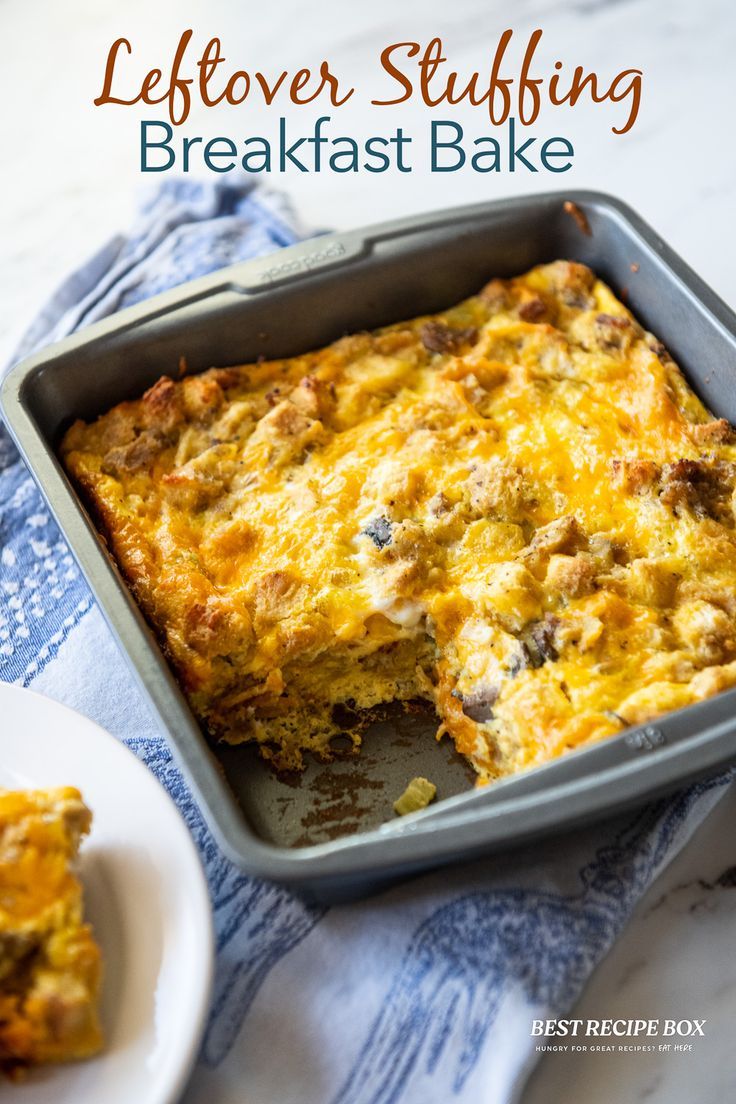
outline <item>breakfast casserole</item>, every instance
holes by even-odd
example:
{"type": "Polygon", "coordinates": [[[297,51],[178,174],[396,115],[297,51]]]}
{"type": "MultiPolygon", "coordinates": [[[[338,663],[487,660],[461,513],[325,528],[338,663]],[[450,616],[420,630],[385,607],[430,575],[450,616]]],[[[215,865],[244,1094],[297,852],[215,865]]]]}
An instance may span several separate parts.
{"type": "Polygon", "coordinates": [[[0,1070],[16,1075],[29,1065],[90,1057],[101,1048],[102,1038],[97,1009],[101,974],[101,957],[89,926],[83,919],[82,889],[73,867],[81,839],[90,829],[91,816],[77,789],[68,787],[39,791],[0,791],[0,1070]]]}
{"type": "Polygon", "coordinates": [[[494,279],[475,296],[444,312],[340,339],[328,347],[290,358],[161,379],[140,399],[120,404],[91,424],[75,423],[63,439],[62,457],[209,735],[230,742],[255,741],[279,769],[299,769],[305,750],[329,759],[331,739],[347,731],[358,746],[362,726],[385,702],[426,700],[437,712],[439,736],[448,733],[485,782],[536,764],[736,685],[736,545],[732,496],[736,482],[736,448],[730,424],[705,410],[664,348],[586,266],[560,260],[510,280],[494,279]]]}

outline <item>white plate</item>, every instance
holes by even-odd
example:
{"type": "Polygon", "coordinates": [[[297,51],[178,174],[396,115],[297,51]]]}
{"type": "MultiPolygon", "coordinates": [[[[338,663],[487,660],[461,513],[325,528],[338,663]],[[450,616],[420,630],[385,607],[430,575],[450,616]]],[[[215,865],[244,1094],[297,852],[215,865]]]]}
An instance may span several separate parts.
{"type": "Polygon", "coordinates": [[[209,1004],[213,958],[212,920],[207,888],[196,848],[175,805],[161,785],[125,746],[85,717],[47,698],[0,682],[0,788],[26,788],[67,785],[77,786],[94,815],[91,833],[82,846],[80,867],[89,917],[102,948],[105,971],[101,1013],[107,1044],[99,1057],[84,1062],[40,1068],[6,1093],[18,1104],[172,1104],[180,1095],[195,1060],[209,1004]]]}

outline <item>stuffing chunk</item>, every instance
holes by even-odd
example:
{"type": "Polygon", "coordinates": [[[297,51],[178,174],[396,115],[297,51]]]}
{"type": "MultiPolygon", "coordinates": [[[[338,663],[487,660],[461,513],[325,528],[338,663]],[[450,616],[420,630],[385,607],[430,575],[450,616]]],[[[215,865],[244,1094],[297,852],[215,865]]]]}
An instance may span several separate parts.
{"type": "Polygon", "coordinates": [[[556,553],[550,557],[545,578],[545,588],[550,593],[558,593],[571,598],[577,598],[592,591],[598,569],[595,560],[589,553],[580,552],[575,555],[571,555],[556,553]]]}
{"type": "Polygon", "coordinates": [[[512,520],[518,516],[524,501],[525,489],[524,479],[521,471],[499,460],[494,460],[483,465],[475,467],[469,475],[466,483],[471,511],[477,516],[506,518],[512,520]]]}
{"type": "Polygon", "coordinates": [[[512,562],[494,565],[489,571],[484,581],[480,593],[484,608],[493,613],[506,628],[513,632],[518,632],[526,623],[539,615],[541,608],[541,589],[538,582],[522,564],[512,562]]]}

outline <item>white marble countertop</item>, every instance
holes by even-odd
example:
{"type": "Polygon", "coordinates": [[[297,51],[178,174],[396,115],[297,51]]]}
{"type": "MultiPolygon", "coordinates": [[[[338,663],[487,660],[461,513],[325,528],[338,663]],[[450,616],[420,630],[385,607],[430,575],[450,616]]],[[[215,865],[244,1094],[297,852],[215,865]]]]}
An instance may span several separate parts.
{"type": "MultiPolygon", "coordinates": [[[[149,67],[170,57],[181,30],[191,26],[202,41],[219,33],[229,57],[271,71],[317,63],[325,56],[360,89],[375,86],[379,50],[389,42],[441,35],[453,64],[463,70],[487,63],[489,47],[509,24],[523,39],[538,25],[545,31],[541,59],[562,58],[609,75],[633,65],[644,70],[643,106],[636,127],[624,138],[611,135],[612,112],[606,107],[559,113],[539,133],[568,135],[576,147],[574,168],[563,176],[416,172],[344,178],[333,174],[273,176],[272,183],[289,191],[306,224],[344,228],[435,207],[557,187],[592,187],[618,194],[641,212],[727,302],[736,303],[735,227],[736,147],[731,140],[731,111],[736,98],[736,12],[728,1],[581,0],[561,6],[550,0],[517,0],[512,9],[497,0],[413,1],[377,0],[366,6],[286,0],[248,18],[238,0],[183,0],[174,6],[134,0],[122,7],[88,0],[4,0],[0,13],[5,48],[0,83],[5,110],[0,150],[2,267],[0,305],[0,357],[9,355],[16,338],[59,279],[129,220],[142,179],[137,165],[137,113],[132,109],[92,107],[101,83],[104,57],[113,38],[128,36],[149,67]]],[[[736,793],[732,790],[642,901],[626,932],[593,977],[574,1015],[582,1017],[706,1017],[708,1029],[691,1054],[544,1056],[524,1094],[524,1104],[609,1102],[645,1100],[662,1104],[721,1104],[735,1076],[731,1027],[736,1013],[736,961],[731,948],[736,906],[732,826],[736,813],[736,793]]],[[[378,117],[363,95],[339,110],[343,133],[378,133],[401,122],[407,132],[427,130],[428,109],[413,105],[378,117]]],[[[266,133],[274,112],[232,110],[192,114],[190,134],[266,133]]],[[[481,133],[483,121],[471,112],[451,112],[481,133]]]]}

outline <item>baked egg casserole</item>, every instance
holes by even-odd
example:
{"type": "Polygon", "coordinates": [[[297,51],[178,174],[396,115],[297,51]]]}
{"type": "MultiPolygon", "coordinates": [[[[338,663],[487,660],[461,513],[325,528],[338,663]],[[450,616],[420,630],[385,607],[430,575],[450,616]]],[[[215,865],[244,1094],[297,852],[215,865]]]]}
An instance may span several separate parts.
{"type": "Polygon", "coordinates": [[[89,925],[83,921],[82,887],[73,869],[81,838],[90,830],[91,816],[77,789],[67,787],[41,791],[0,791],[0,1070],[15,1076],[31,1065],[84,1058],[94,1055],[103,1044],[98,1016],[98,1001],[101,978],[101,956],[89,925]]]}
{"type": "Polygon", "coordinates": [[[425,700],[435,708],[439,726],[487,783],[736,685],[736,549],[733,495],[736,478],[736,447],[730,424],[705,410],[664,348],[586,266],[561,260],[510,280],[493,280],[476,295],[447,311],[345,338],[305,355],[159,380],[140,400],[119,404],[92,424],[76,422],[63,439],[61,457],[172,664],[194,711],[211,737],[233,743],[256,741],[278,769],[299,769],[306,750],[329,759],[331,739],[348,731],[357,748],[362,726],[387,702],[425,700]]]}

